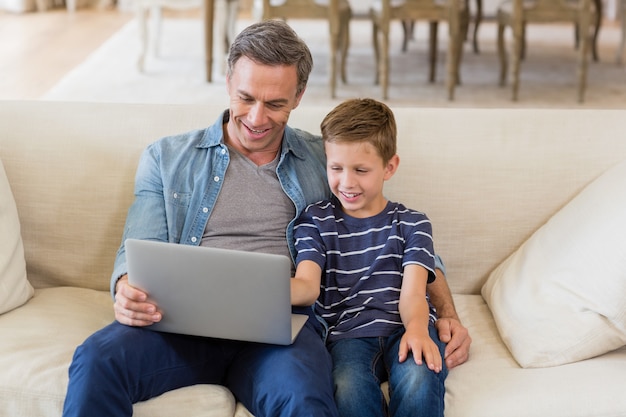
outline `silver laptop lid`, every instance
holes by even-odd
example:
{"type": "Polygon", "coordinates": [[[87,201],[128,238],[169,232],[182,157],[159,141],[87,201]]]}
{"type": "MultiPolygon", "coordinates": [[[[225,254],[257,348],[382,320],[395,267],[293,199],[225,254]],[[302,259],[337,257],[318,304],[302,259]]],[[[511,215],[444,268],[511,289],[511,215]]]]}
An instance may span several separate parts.
{"type": "Polygon", "coordinates": [[[307,316],[296,317],[296,330],[292,331],[292,318],[290,296],[291,262],[287,256],[215,248],[201,247],[144,240],[128,239],[125,243],[129,283],[146,292],[162,313],[162,321],[149,327],[153,330],[209,337],[279,344],[290,344],[306,320],[307,316]]]}

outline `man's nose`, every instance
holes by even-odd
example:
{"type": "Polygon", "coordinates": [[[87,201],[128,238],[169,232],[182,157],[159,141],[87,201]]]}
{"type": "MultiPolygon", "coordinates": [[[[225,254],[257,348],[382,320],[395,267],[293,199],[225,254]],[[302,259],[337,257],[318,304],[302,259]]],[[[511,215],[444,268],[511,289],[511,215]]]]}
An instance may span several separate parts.
{"type": "Polygon", "coordinates": [[[263,103],[257,102],[250,108],[250,110],[248,114],[248,118],[251,123],[256,126],[263,124],[265,120],[266,115],[265,110],[263,103]]]}

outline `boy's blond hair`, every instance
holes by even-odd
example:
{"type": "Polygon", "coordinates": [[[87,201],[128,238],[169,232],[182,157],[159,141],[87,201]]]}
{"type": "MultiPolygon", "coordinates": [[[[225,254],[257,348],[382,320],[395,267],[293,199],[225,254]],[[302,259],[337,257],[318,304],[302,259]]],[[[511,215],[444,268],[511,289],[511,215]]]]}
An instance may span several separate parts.
{"type": "Polygon", "coordinates": [[[387,105],[373,99],[366,98],[362,99],[352,99],[345,101],[334,108],[321,122],[321,129],[322,137],[325,142],[366,142],[373,145],[385,164],[396,154],[397,129],[393,113],[387,105]]]}

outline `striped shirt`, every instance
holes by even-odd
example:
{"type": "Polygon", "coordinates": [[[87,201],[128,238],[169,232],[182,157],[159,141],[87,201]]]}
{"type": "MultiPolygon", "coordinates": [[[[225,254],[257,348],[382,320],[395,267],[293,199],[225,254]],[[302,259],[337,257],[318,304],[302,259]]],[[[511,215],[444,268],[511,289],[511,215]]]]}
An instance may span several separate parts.
{"type": "MultiPolygon", "coordinates": [[[[399,300],[404,266],[411,264],[423,266],[428,272],[428,283],[435,279],[435,260],[431,223],[424,213],[409,209],[399,203],[388,202],[386,208],[376,216],[363,219],[354,218],[345,214],[335,199],[310,205],[301,215],[294,230],[296,239],[297,261],[310,260],[316,262],[322,268],[321,293],[315,305],[315,312],[324,319],[329,326],[328,341],[346,338],[369,337],[386,337],[393,333],[402,323],[399,312],[399,300]]],[[[430,319],[433,323],[436,318],[434,309],[430,305],[430,319]]]]}

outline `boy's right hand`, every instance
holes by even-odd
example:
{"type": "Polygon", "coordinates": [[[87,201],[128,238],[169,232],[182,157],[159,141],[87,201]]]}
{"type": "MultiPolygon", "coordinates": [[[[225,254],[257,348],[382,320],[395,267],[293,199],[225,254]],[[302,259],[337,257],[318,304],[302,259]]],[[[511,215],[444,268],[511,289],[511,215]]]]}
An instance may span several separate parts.
{"type": "Polygon", "coordinates": [[[156,305],[147,301],[147,294],[139,289],[133,287],[129,284],[127,274],[120,278],[116,284],[116,288],[114,308],[115,317],[118,322],[129,326],[147,326],[152,324],[161,320],[161,314],[157,309],[156,305]]]}
{"type": "Polygon", "coordinates": [[[421,335],[410,332],[407,330],[400,341],[399,352],[399,361],[403,362],[408,358],[409,352],[412,352],[414,360],[417,365],[425,364],[428,368],[437,373],[439,373],[442,369],[442,364],[443,360],[440,353],[437,345],[430,337],[427,332],[421,335]]]}

